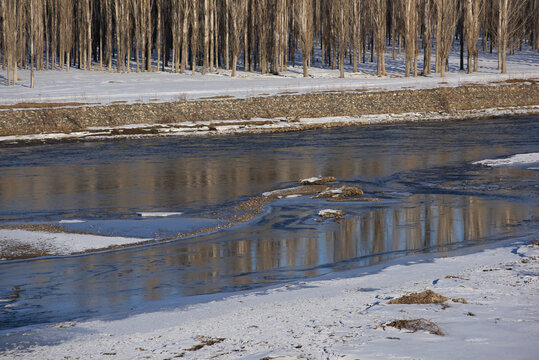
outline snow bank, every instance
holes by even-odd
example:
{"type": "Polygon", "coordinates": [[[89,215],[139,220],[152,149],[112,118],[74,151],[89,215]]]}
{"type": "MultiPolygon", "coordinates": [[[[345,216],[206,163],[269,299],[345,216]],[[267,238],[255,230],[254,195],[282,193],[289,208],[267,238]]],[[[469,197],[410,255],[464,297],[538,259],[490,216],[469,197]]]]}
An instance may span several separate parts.
{"type": "Polygon", "coordinates": [[[50,359],[65,358],[104,359],[180,358],[187,359],[255,359],[268,358],[291,359],[301,358],[320,359],[486,359],[536,359],[539,328],[539,308],[537,304],[539,265],[539,247],[520,244],[465,255],[424,261],[420,257],[407,263],[392,265],[377,273],[368,273],[368,269],[359,269],[349,273],[340,273],[341,278],[295,283],[262,291],[253,291],[226,297],[222,300],[166,311],[146,313],[114,321],[96,320],[78,323],[70,322],[33,330],[7,331],[0,333],[1,343],[8,346],[1,359],[50,359]],[[462,298],[466,301],[427,305],[388,305],[389,300],[411,292],[419,292],[427,289],[451,298],[462,298]],[[393,320],[426,318],[440,327],[446,336],[439,336],[420,331],[415,333],[383,326],[393,320]]]}
{"type": "Polygon", "coordinates": [[[492,167],[509,166],[513,166],[530,165],[539,163],[539,153],[529,153],[525,154],[517,154],[509,157],[498,159],[487,159],[475,162],[472,164],[492,167]]]}
{"type": "Polygon", "coordinates": [[[32,248],[39,252],[51,255],[68,255],[74,253],[106,248],[113,246],[132,244],[152,240],[152,239],[118,237],[110,237],[86,234],[64,233],[55,233],[14,229],[0,229],[0,244],[3,243],[10,248],[15,248],[20,246],[32,248]]]}

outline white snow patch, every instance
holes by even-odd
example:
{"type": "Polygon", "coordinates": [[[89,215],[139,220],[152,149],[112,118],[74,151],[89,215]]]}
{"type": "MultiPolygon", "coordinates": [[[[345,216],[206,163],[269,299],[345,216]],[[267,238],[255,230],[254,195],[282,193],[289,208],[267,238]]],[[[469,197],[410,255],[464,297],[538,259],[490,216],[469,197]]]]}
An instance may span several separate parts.
{"type": "Polygon", "coordinates": [[[61,224],[67,224],[82,223],[87,222],[83,220],[73,219],[65,219],[58,222],[61,224]]]}
{"type": "Polygon", "coordinates": [[[300,183],[305,184],[312,184],[318,181],[321,181],[322,179],[322,177],[310,177],[312,178],[308,178],[300,180],[300,183]]]}
{"type": "Polygon", "coordinates": [[[319,216],[325,217],[333,215],[341,214],[342,212],[343,211],[332,209],[322,209],[324,210],[320,210],[318,213],[319,216]]]}
{"type": "Polygon", "coordinates": [[[137,216],[138,215],[142,217],[163,217],[178,216],[184,214],[181,212],[137,212],[137,216]]]}
{"type": "MultiPolygon", "coordinates": [[[[429,359],[536,359],[539,310],[537,303],[539,264],[539,248],[517,244],[455,257],[436,258],[431,261],[419,261],[410,265],[393,265],[374,273],[364,268],[332,275],[329,279],[294,283],[269,289],[230,294],[223,299],[179,308],[174,310],[150,312],[112,321],[96,320],[20,331],[28,349],[7,349],[0,354],[1,359],[38,359],[65,357],[88,359],[101,359],[112,353],[123,359],[153,358],[218,359],[304,358],[321,359],[402,359],[406,358],[429,359]],[[411,292],[419,292],[428,289],[452,298],[466,298],[467,304],[450,302],[444,311],[440,305],[390,305],[389,300],[411,292]],[[442,336],[378,326],[394,320],[425,318],[437,324],[446,335],[442,336]],[[222,342],[201,347],[196,351],[187,350],[207,339],[224,338],[222,342]],[[48,340],[43,346],[33,338],[48,340]]],[[[7,330],[0,333],[13,335],[16,330],[7,330]]]]}
{"type": "Polygon", "coordinates": [[[111,237],[87,234],[61,233],[55,233],[36,231],[32,231],[17,229],[0,229],[0,246],[4,243],[10,246],[25,245],[29,245],[36,249],[43,251],[52,255],[68,255],[74,253],[106,248],[118,245],[124,245],[148,241],[153,239],[117,237],[111,237]]]}
{"type": "Polygon", "coordinates": [[[296,190],[298,190],[302,188],[302,186],[297,186],[299,187],[284,188],[286,189],[279,189],[272,191],[262,193],[262,196],[267,197],[268,197],[281,194],[285,192],[296,190]]]}
{"type": "Polygon", "coordinates": [[[539,163],[539,152],[534,153],[518,154],[509,157],[498,159],[487,159],[475,162],[472,164],[492,167],[509,166],[523,165],[539,163]]]}

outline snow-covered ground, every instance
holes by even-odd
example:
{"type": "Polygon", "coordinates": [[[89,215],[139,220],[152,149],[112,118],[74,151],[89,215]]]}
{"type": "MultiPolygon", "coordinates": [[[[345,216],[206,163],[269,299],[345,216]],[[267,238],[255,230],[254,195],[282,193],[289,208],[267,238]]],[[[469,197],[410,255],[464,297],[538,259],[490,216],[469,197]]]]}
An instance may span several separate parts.
{"type": "Polygon", "coordinates": [[[0,348],[4,348],[2,359],[244,359],[528,359],[535,359],[539,348],[539,309],[537,302],[539,291],[539,246],[515,242],[501,247],[455,256],[430,259],[428,255],[394,263],[382,269],[359,269],[346,273],[334,274],[332,278],[295,283],[263,290],[221,296],[203,303],[170,310],[139,314],[116,320],[101,319],[84,322],[68,322],[39,328],[11,330],[0,333],[0,348]],[[427,289],[450,298],[445,304],[411,305],[388,304],[389,300],[413,292],[419,292],[427,289]],[[424,331],[413,332],[386,326],[389,321],[422,318],[439,325],[444,337],[424,331]]]}
{"type": "Polygon", "coordinates": [[[120,237],[111,237],[88,234],[66,233],[57,233],[41,231],[32,231],[20,229],[0,229],[0,249],[10,248],[17,252],[17,249],[27,249],[22,252],[43,253],[51,255],[67,255],[80,252],[117,246],[133,244],[151,240],[151,239],[120,237]]]}
{"type": "MultiPolygon", "coordinates": [[[[18,72],[21,80],[16,87],[0,86],[0,105],[13,104],[25,102],[76,102],[101,104],[181,101],[208,98],[240,98],[261,96],[309,93],[320,91],[383,91],[388,90],[433,88],[441,86],[456,86],[468,84],[486,84],[513,79],[539,79],[539,52],[527,49],[508,56],[508,73],[503,76],[497,68],[497,54],[481,51],[479,58],[479,73],[467,74],[459,70],[459,57],[458,48],[454,48],[450,58],[450,70],[444,79],[437,75],[404,78],[404,53],[399,54],[396,59],[392,61],[390,48],[386,55],[386,66],[388,75],[380,78],[375,75],[377,63],[360,64],[358,73],[352,73],[348,64],[344,80],[339,78],[339,71],[321,67],[318,61],[310,70],[308,78],[303,78],[301,65],[289,66],[288,70],[277,76],[239,71],[236,78],[230,77],[230,71],[222,70],[217,73],[209,73],[203,76],[198,70],[195,75],[171,73],[169,69],[165,72],[141,73],[121,73],[102,71],[83,71],[72,68],[69,72],[57,70],[36,72],[34,90],[29,87],[30,71],[22,70],[18,72]]],[[[0,72],[0,83],[6,83],[6,72],[0,72]]],[[[419,69],[422,69],[422,57],[420,56],[419,69]]],[[[297,64],[302,64],[299,57],[297,64]]]]}

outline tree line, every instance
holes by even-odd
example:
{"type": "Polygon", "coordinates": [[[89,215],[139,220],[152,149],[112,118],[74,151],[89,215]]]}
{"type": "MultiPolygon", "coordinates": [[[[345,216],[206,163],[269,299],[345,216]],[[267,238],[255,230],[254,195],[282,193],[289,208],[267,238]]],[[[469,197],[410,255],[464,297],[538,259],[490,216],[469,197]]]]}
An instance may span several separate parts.
{"type": "Polygon", "coordinates": [[[215,72],[222,68],[231,69],[234,77],[241,59],[245,71],[279,74],[295,63],[297,54],[301,54],[304,76],[308,76],[309,67],[317,62],[335,69],[339,68],[341,78],[345,73],[345,62],[352,65],[353,72],[358,71],[358,62],[377,59],[377,76],[385,75],[385,52],[391,46],[391,56],[396,59],[396,52],[405,51],[405,76],[430,74],[433,61],[436,73],[445,74],[449,54],[456,38],[461,45],[461,69],[466,56],[468,73],[478,70],[478,46],[498,53],[498,66],[502,73],[506,72],[506,55],[526,43],[535,49],[539,49],[539,0],[0,0],[0,52],[2,68],[8,71],[8,84],[16,84],[18,68],[32,69],[32,87],[34,70],[69,69],[73,67],[123,72],[140,71],[166,71],[184,73],[188,71],[215,72]],[[424,68],[418,69],[418,59],[422,52],[424,68]],[[320,50],[321,57],[314,57],[315,46],[320,50]]]}

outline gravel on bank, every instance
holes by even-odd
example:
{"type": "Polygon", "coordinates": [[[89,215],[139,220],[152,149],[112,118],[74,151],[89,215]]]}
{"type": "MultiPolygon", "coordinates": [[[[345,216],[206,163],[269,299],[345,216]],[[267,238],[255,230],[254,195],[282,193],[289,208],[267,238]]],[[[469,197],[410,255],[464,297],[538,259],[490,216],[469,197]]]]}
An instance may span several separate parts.
{"type": "Polygon", "coordinates": [[[458,117],[459,112],[495,108],[535,106],[539,104],[539,87],[535,81],[523,81],[521,82],[506,82],[495,86],[475,85],[417,90],[407,90],[380,92],[365,92],[360,89],[356,91],[315,93],[303,95],[294,95],[263,97],[230,100],[190,101],[129,105],[121,104],[107,106],[93,105],[88,106],[26,109],[11,109],[0,111],[0,136],[83,131],[92,127],[111,127],[132,124],[171,124],[185,122],[203,122],[214,121],[286,118],[292,121],[302,118],[312,118],[385,114],[428,113],[454,114],[458,117]]]}

